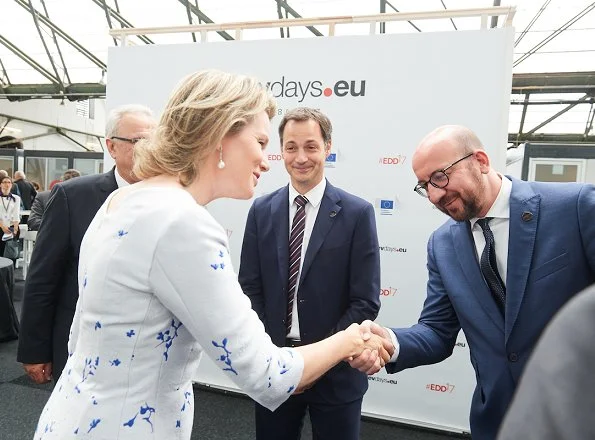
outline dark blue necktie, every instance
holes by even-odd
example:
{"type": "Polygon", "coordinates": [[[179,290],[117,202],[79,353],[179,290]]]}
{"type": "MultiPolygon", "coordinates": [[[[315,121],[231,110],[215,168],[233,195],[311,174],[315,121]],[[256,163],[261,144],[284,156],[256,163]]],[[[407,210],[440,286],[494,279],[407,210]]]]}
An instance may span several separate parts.
{"type": "Polygon", "coordinates": [[[482,229],[486,243],[480,259],[480,267],[483,275],[493,296],[501,311],[504,312],[506,299],[506,289],[498,271],[496,257],[494,236],[488,224],[492,218],[484,218],[478,220],[477,223],[482,229]]]}

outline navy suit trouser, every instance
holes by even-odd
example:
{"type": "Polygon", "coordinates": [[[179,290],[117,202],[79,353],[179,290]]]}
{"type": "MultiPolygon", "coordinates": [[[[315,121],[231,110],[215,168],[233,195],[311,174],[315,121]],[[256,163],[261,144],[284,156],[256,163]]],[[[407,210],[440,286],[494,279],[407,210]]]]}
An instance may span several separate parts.
{"type": "Polygon", "coordinates": [[[258,404],[255,404],[256,440],[300,440],[305,414],[308,409],[312,426],[313,440],[358,440],[360,435],[362,399],[343,404],[330,404],[311,401],[311,392],[307,391],[291,397],[273,412],[258,404]]]}

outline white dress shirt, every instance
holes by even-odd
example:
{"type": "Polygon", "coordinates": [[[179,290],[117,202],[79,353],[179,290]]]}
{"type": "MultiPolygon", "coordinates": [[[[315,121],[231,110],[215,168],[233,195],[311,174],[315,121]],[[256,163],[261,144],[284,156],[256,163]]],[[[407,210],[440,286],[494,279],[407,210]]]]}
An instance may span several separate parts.
{"type": "MultiPolygon", "coordinates": [[[[496,258],[499,275],[506,287],[508,247],[510,210],[510,196],[512,188],[512,182],[507,178],[500,175],[502,181],[502,185],[495,201],[488,211],[485,217],[490,217],[493,219],[489,222],[489,226],[494,236],[496,258]]],[[[475,244],[478,260],[480,259],[486,244],[482,229],[477,223],[478,218],[472,218],[470,222],[475,244]]]]}
{"type": "MultiPolygon", "coordinates": [[[[510,198],[512,187],[512,182],[507,178],[499,174],[502,182],[499,192],[494,202],[488,211],[485,217],[491,217],[492,219],[489,223],[490,228],[494,236],[496,258],[498,271],[505,287],[506,284],[509,236],[510,212],[510,198]]],[[[477,223],[478,218],[472,218],[470,222],[474,240],[477,258],[480,259],[486,244],[482,229],[477,223]]],[[[387,329],[395,348],[395,351],[389,362],[395,362],[399,356],[400,346],[394,332],[389,329],[387,329]]]]}
{"type": "MultiPolygon", "coordinates": [[[[323,178],[319,184],[318,184],[307,193],[302,195],[308,199],[308,203],[305,206],[305,220],[303,240],[301,251],[300,267],[298,272],[293,305],[291,329],[287,337],[291,339],[300,340],[300,335],[298,309],[298,298],[299,282],[305,256],[319,209],[321,201],[325,191],[326,185],[326,179],[323,178]]],[[[297,210],[297,206],[294,200],[300,194],[291,184],[289,187],[289,228],[290,234],[293,219],[297,210]]]]}
{"type": "Polygon", "coordinates": [[[115,173],[114,173],[118,188],[120,188],[131,185],[119,174],[117,167],[115,169],[115,173]]]}

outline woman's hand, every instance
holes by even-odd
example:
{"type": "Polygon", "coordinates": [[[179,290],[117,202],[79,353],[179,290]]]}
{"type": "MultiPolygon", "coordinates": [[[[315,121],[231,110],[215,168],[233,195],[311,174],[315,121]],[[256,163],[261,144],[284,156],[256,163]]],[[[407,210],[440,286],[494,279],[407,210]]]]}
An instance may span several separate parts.
{"type": "Polygon", "coordinates": [[[386,343],[385,339],[369,331],[368,327],[362,327],[355,323],[348,327],[345,331],[346,336],[352,344],[353,352],[345,360],[350,361],[359,356],[366,350],[370,351],[375,360],[378,359],[380,366],[382,367],[390,360],[392,353],[391,351],[392,343],[390,348],[386,343]]]}

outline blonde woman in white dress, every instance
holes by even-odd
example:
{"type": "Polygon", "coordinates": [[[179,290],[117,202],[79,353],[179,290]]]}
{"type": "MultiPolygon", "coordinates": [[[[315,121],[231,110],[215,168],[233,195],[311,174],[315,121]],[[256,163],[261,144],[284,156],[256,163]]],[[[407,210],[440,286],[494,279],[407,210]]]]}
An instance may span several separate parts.
{"type": "Polygon", "coordinates": [[[375,335],[362,335],[356,324],[318,343],[297,348],[279,348],[273,345],[238,283],[230,259],[226,232],[203,206],[218,198],[250,199],[261,174],[269,169],[263,151],[267,144],[275,104],[260,84],[252,78],[206,70],[187,77],[174,91],[152,138],[135,146],[135,173],[144,181],[114,192],[105,202],[88,229],[81,246],[79,269],[79,297],[69,343],[69,360],[39,420],[34,439],[190,439],[194,405],[192,381],[202,351],[208,355],[245,393],[272,411],[292,394],[305,388],[338,362],[363,353],[377,357],[377,362],[382,365],[390,356],[375,335]]]}

